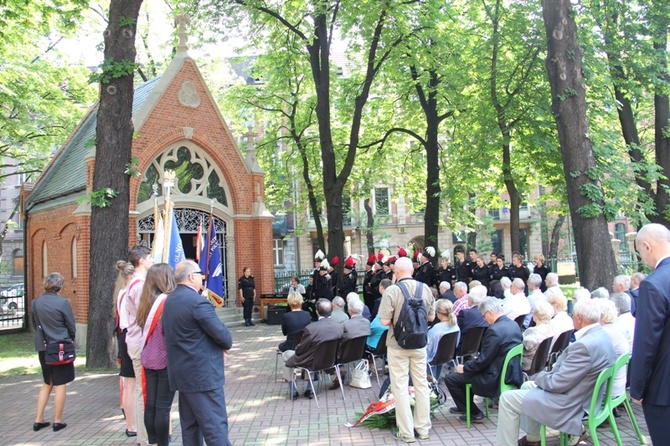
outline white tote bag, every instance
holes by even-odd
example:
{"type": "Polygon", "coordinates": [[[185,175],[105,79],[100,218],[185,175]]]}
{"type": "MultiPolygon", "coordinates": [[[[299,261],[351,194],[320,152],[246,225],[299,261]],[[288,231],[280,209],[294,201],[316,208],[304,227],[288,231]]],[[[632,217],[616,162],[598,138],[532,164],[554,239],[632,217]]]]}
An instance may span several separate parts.
{"type": "Polygon", "coordinates": [[[356,388],[367,389],[372,387],[370,378],[369,373],[369,365],[367,359],[364,359],[359,362],[354,370],[353,370],[351,379],[349,385],[356,388]]]}

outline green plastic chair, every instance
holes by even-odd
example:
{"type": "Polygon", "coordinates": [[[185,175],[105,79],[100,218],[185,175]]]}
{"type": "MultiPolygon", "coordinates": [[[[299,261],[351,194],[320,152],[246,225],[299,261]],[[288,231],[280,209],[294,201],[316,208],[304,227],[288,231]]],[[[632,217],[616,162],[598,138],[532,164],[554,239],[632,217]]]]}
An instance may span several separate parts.
{"type": "MultiPolygon", "coordinates": [[[[519,367],[521,367],[521,361],[523,353],[523,344],[519,344],[510,350],[509,350],[505,358],[500,378],[500,391],[501,395],[504,391],[517,389],[516,387],[505,383],[505,379],[507,374],[507,369],[510,362],[514,359],[519,361],[519,367]]],[[[466,423],[468,430],[471,426],[470,403],[470,395],[472,391],[472,385],[468,382],[465,387],[466,395],[466,423]]],[[[488,399],[486,396],[484,401],[485,407],[485,414],[488,419],[489,416],[488,399]]]]}
{"type": "MultiPolygon", "coordinates": [[[[611,398],[611,393],[613,381],[613,373],[615,364],[602,370],[597,378],[592,395],[590,404],[588,417],[584,419],[584,424],[589,431],[593,445],[599,446],[599,442],[597,434],[597,427],[608,419],[618,445],[622,446],[620,436],[612,413],[611,398]],[[606,390],[600,405],[597,404],[604,385],[606,390]]],[[[546,426],[541,424],[540,433],[540,438],[541,446],[546,446],[546,426]]],[[[560,446],[568,446],[569,435],[560,431],[560,446]]]]}
{"type": "MultiPolygon", "coordinates": [[[[632,425],[633,426],[640,441],[640,444],[645,444],[644,439],[637,422],[629,400],[627,392],[625,392],[621,395],[612,397],[609,401],[610,409],[612,413],[616,407],[623,403],[625,407],[632,425]]],[[[628,365],[630,357],[630,353],[624,353],[617,359],[613,367],[613,377],[615,377],[620,369],[628,365]]],[[[614,419],[611,421],[616,425],[614,419]]],[[[621,442],[617,442],[620,446],[621,442]]],[[[610,381],[613,382],[614,378],[610,381]]]]}

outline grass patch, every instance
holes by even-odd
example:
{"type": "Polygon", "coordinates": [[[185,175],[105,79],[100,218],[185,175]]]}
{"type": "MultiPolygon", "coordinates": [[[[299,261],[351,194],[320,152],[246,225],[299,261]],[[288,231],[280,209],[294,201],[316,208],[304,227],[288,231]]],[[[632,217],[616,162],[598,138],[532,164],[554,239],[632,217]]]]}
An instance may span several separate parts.
{"type": "MultiPolygon", "coordinates": [[[[41,373],[41,367],[39,363],[38,355],[35,349],[34,342],[35,333],[29,329],[23,332],[4,335],[0,335],[0,378],[30,374],[41,373]]],[[[106,369],[86,369],[85,366],[86,361],[85,352],[77,351],[77,358],[75,362],[75,367],[77,372],[104,371],[111,371],[106,369]]]]}

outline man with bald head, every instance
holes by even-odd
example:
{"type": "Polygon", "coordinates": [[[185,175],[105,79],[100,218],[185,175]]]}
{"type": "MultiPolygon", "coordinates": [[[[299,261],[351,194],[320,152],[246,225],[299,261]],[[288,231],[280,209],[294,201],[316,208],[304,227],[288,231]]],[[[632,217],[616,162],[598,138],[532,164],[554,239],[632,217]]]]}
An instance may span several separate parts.
{"type": "Polygon", "coordinates": [[[431,426],[430,411],[430,393],[426,374],[427,368],[426,364],[427,356],[426,347],[415,349],[404,349],[398,343],[394,334],[394,329],[406,299],[405,296],[415,297],[417,288],[421,290],[420,295],[425,306],[428,322],[433,321],[435,314],[435,306],[433,296],[427,285],[412,278],[413,268],[410,258],[402,257],[395,262],[395,270],[396,284],[389,286],[384,292],[378,314],[381,324],[389,327],[387,341],[389,372],[392,390],[396,404],[396,423],[399,431],[393,431],[393,438],[409,443],[415,441],[415,432],[420,440],[427,440],[431,426]],[[411,376],[415,392],[416,402],[413,417],[408,392],[409,376],[411,376]],[[407,290],[404,295],[401,287],[407,290]]]}
{"type": "Polygon", "coordinates": [[[162,316],[168,363],[168,376],[171,389],[179,391],[179,411],[182,434],[182,443],[186,446],[201,446],[204,439],[208,445],[226,446],[231,444],[228,438],[228,423],[224,391],[224,353],[232,347],[232,337],[230,332],[218,317],[212,304],[199,293],[203,274],[198,264],[190,260],[185,260],[177,264],[175,270],[176,288],[166,299],[162,316]]]}
{"type": "Polygon", "coordinates": [[[664,444],[670,436],[670,426],[667,421],[670,417],[670,394],[667,383],[670,378],[670,232],[665,226],[658,224],[649,224],[641,227],[636,239],[636,248],[643,262],[654,271],[640,283],[631,366],[630,389],[631,397],[642,404],[645,416],[653,444],[664,444]]]}

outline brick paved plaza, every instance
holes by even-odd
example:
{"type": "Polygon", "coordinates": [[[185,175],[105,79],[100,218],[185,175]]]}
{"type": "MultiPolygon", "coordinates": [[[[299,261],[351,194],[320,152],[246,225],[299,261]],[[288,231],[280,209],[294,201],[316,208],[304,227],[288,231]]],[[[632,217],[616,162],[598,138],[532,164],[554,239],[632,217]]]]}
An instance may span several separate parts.
{"type": "MultiPolygon", "coordinates": [[[[285,382],[275,382],[274,371],[276,346],[283,339],[280,327],[261,324],[247,328],[237,321],[227,323],[233,334],[234,346],[227,360],[225,391],[229,416],[231,442],[235,445],[379,445],[396,444],[389,431],[361,427],[347,428],[344,423],[355,421],[357,412],[362,412],[368,404],[376,399],[378,389],[373,377],[373,388],[365,390],[345,387],[345,401],[339,391],[322,390],[318,397],[322,409],[317,409],[315,401],[301,397],[293,403],[287,398],[288,390],[285,382]]],[[[42,446],[77,445],[134,445],[134,439],[126,438],[124,432],[125,427],[118,403],[118,376],[114,374],[90,372],[78,375],[74,383],[69,384],[64,419],[69,427],[57,433],[48,428],[33,433],[32,426],[38,389],[41,384],[41,375],[18,376],[0,380],[0,445],[42,446]]],[[[448,413],[449,402],[434,412],[430,440],[415,443],[423,445],[471,446],[495,445],[497,414],[494,410],[489,420],[468,430],[455,416],[448,413]]],[[[627,416],[623,415],[617,421],[624,445],[639,444],[627,416]]],[[[178,413],[176,402],[172,414],[174,431],[172,444],[181,445],[178,413]]],[[[601,445],[615,445],[609,426],[599,429],[601,445]]],[[[650,443],[641,407],[634,405],[638,421],[646,437],[646,444],[650,443]]],[[[230,320],[231,312],[236,313],[237,309],[219,310],[225,320],[230,320]]],[[[46,413],[46,420],[53,421],[53,406],[50,400],[46,413]]],[[[548,444],[557,446],[559,437],[553,432],[548,444]]]]}

